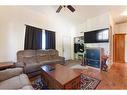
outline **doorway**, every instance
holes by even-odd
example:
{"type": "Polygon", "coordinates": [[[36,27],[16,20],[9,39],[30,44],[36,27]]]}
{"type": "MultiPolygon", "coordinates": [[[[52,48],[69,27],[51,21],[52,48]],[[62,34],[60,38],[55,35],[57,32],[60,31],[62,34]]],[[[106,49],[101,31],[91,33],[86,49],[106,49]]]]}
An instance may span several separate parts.
{"type": "Polygon", "coordinates": [[[64,37],[63,40],[63,56],[64,56],[66,60],[71,59],[71,46],[70,37],[64,37]]]}
{"type": "Polygon", "coordinates": [[[125,63],[125,34],[117,34],[113,35],[113,61],[117,63],[125,63]]]}

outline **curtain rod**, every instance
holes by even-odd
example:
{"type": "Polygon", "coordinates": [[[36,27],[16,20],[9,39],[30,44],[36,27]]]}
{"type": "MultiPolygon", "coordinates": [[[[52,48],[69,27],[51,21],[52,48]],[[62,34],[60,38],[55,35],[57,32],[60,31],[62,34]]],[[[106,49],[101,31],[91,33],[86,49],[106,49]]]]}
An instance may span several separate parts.
{"type": "Polygon", "coordinates": [[[31,25],[25,24],[25,26],[30,26],[36,28],[38,28],[43,30],[45,29],[42,29],[42,28],[31,25]]]}
{"type": "MultiPolygon", "coordinates": [[[[39,27],[39,29],[50,31],[54,32],[56,32],[51,30],[45,29],[43,27],[43,29],[39,27]]],[[[38,28],[38,27],[30,25],[25,24],[25,26],[29,26],[33,27],[38,28]]]]}

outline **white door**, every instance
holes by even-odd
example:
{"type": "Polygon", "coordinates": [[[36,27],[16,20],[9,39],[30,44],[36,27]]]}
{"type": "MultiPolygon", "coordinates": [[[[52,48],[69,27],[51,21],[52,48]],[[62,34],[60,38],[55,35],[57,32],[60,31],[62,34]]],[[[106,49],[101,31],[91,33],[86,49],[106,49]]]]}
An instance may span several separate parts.
{"type": "Polygon", "coordinates": [[[63,56],[64,56],[66,60],[71,59],[71,38],[69,37],[64,37],[63,40],[63,56]]]}

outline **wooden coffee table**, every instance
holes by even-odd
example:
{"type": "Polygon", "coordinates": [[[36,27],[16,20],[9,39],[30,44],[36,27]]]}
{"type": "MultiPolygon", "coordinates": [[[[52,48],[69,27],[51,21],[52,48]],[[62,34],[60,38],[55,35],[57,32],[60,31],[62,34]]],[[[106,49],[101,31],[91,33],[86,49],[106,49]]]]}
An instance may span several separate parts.
{"type": "Polygon", "coordinates": [[[12,62],[0,62],[0,70],[1,70],[15,66],[14,65],[14,63],[12,62]]]}
{"type": "Polygon", "coordinates": [[[42,68],[42,72],[41,75],[49,89],[80,89],[80,78],[81,72],[77,70],[71,69],[65,66],[58,64],[52,64],[48,65],[51,66],[55,68],[55,69],[50,71],[49,68],[50,67],[44,66],[40,67],[42,68]]]}

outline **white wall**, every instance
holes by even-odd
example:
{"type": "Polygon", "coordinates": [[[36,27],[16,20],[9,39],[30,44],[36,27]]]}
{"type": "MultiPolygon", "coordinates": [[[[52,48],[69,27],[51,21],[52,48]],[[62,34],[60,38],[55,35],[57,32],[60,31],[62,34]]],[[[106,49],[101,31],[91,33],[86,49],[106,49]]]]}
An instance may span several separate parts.
{"type": "Polygon", "coordinates": [[[101,29],[109,27],[109,15],[110,14],[106,13],[92,18],[90,18],[85,21],[83,21],[85,22],[81,24],[76,27],[75,37],[76,36],[82,36],[85,34],[81,32],[85,32],[93,30],[101,29]]]}
{"type": "MultiPolygon", "coordinates": [[[[71,35],[71,32],[69,32],[73,26],[73,25],[68,22],[62,18],[61,17],[48,14],[48,15],[44,13],[43,14],[37,13],[33,11],[29,10],[26,9],[21,7],[16,6],[14,7],[0,7],[0,61],[16,61],[16,53],[19,49],[20,50],[24,49],[24,45],[25,29],[25,24],[31,25],[37,27],[44,29],[46,29],[56,31],[56,49],[59,50],[60,55],[63,55],[62,45],[63,40],[64,36],[65,36],[70,35],[71,35]],[[64,35],[63,37],[63,33],[64,35]]],[[[71,45],[71,42],[70,40],[69,44],[70,43],[69,45],[71,45]]],[[[71,50],[71,46],[70,46],[69,50],[71,50]]],[[[71,57],[71,54],[70,55],[71,57]]]]}
{"type": "MultiPolygon", "coordinates": [[[[106,13],[101,15],[85,20],[87,21],[83,21],[85,22],[81,24],[76,27],[76,31],[74,36],[76,37],[79,36],[83,36],[84,34],[84,32],[86,32],[99,29],[108,28],[109,26],[109,15],[110,14],[106,13]]],[[[108,55],[110,50],[108,49],[110,49],[109,47],[109,43],[96,43],[92,44],[87,44],[88,47],[100,47],[104,48],[106,55],[108,52],[108,55]]]]}
{"type": "Polygon", "coordinates": [[[115,33],[127,33],[127,23],[122,23],[120,24],[116,24],[117,29],[116,29],[115,33]]]}
{"type": "MultiPolygon", "coordinates": [[[[121,23],[123,24],[119,24],[115,25],[116,30],[115,33],[126,33],[127,34],[127,23],[121,23]]],[[[127,35],[125,37],[125,62],[127,62],[127,35]]]]}
{"type": "Polygon", "coordinates": [[[101,29],[109,27],[109,14],[107,13],[100,15],[87,20],[86,23],[86,31],[97,30],[97,29],[101,29]]]}

